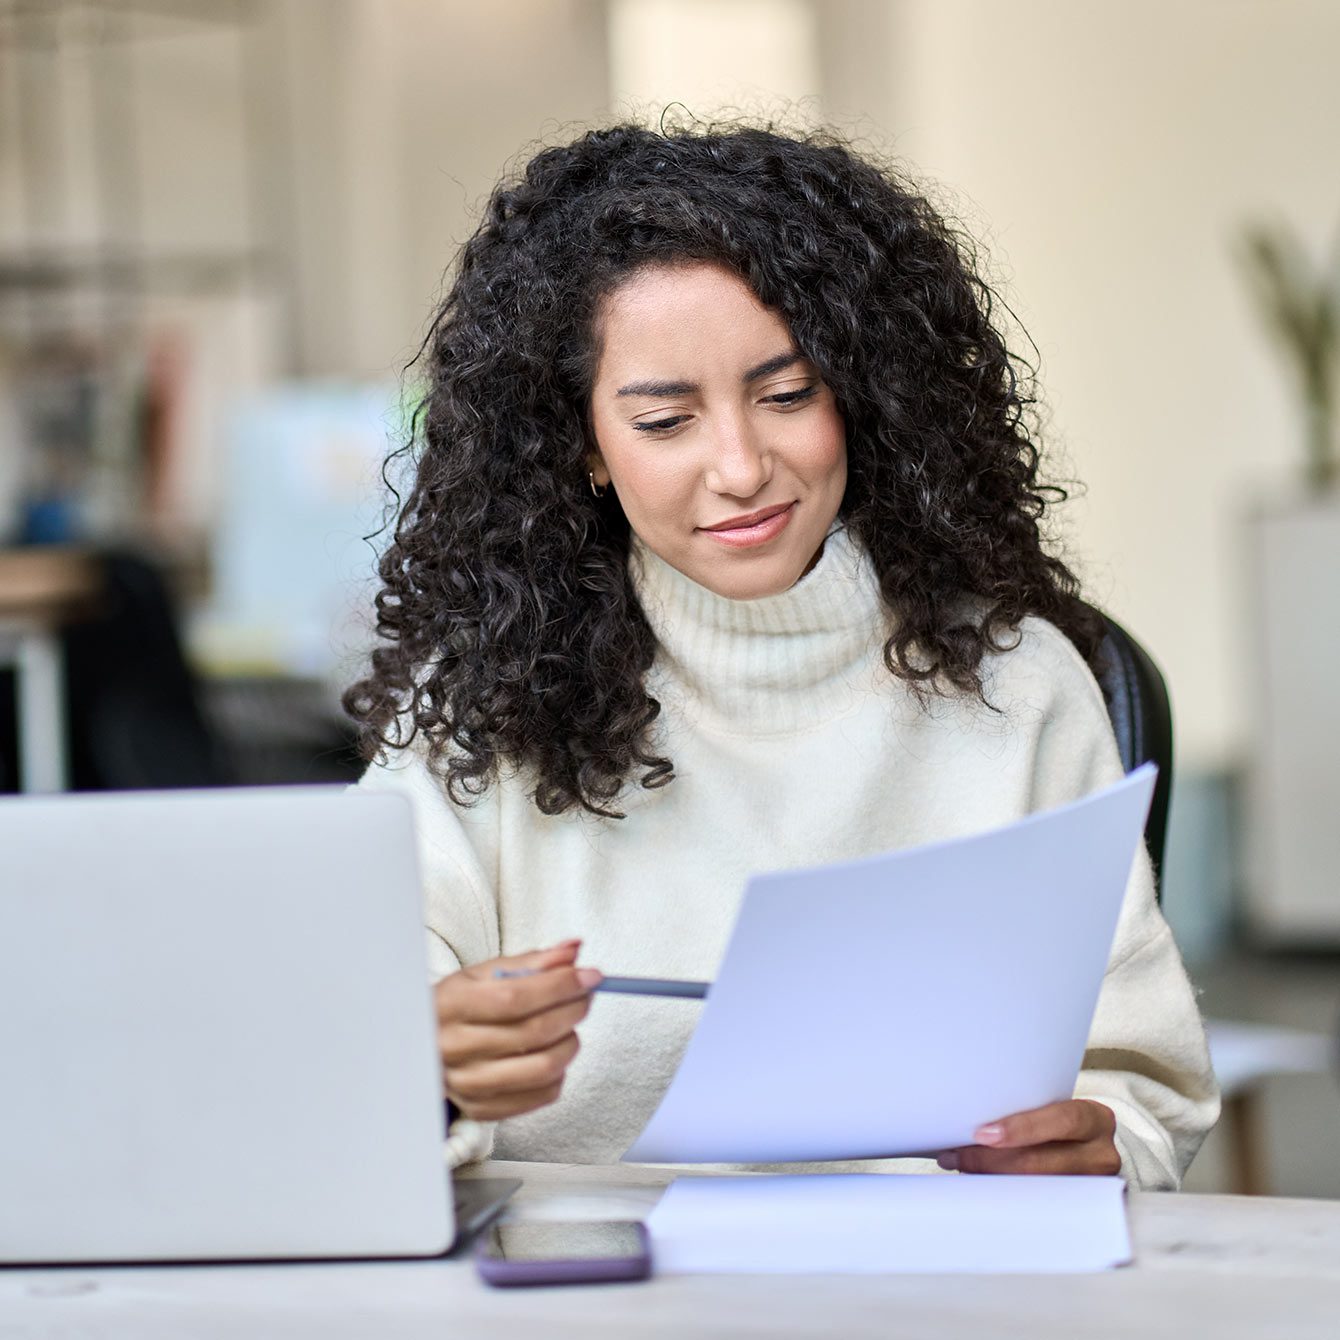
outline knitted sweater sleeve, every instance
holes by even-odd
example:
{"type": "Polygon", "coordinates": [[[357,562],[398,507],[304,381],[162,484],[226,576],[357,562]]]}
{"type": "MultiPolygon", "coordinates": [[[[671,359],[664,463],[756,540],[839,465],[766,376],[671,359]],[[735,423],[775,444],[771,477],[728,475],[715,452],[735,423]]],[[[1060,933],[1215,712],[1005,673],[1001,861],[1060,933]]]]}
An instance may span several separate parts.
{"type": "MultiPolygon", "coordinates": [[[[1116,1141],[1125,1178],[1139,1189],[1175,1189],[1219,1112],[1219,1095],[1209,1058],[1205,1032],[1194,993],[1170,931],[1156,902],[1151,859],[1142,841],[1133,864],[1075,1095],[1107,1104],[1117,1117],[1116,1141]]],[[[1050,624],[1034,619],[1024,621],[1024,639],[1034,641],[1037,656],[1025,658],[1037,667],[1036,701],[1046,704],[1037,723],[1031,809],[1040,810],[1063,804],[1118,780],[1124,773],[1101,691],[1088,667],[1066,636],[1050,624]]]]}
{"type": "MultiPolygon", "coordinates": [[[[414,815],[419,869],[423,898],[430,983],[435,983],[464,966],[497,957],[501,951],[496,891],[498,836],[497,787],[491,788],[474,807],[461,807],[450,800],[442,783],[431,773],[420,751],[412,746],[368,767],[356,785],[359,790],[393,791],[407,796],[414,815]]],[[[451,1112],[447,1157],[453,1166],[488,1158],[492,1150],[496,1123],[473,1121],[451,1112]]]]}

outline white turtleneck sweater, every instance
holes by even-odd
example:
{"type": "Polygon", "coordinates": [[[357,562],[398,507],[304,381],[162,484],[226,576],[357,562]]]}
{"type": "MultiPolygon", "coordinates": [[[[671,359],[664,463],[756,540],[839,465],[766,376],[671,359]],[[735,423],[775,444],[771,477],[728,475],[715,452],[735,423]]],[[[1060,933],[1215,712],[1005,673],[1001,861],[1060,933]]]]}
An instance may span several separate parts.
{"type": "MultiPolygon", "coordinates": [[[[924,710],[880,660],[889,624],[869,557],[845,528],[831,533],[816,566],[788,591],[748,602],[723,598],[691,580],[634,539],[629,568],[659,647],[646,687],[663,704],[656,745],[674,763],[675,779],[658,790],[631,789],[619,803],[623,821],[576,813],[547,818],[533,805],[524,774],[506,776],[472,807],[454,805],[413,746],[368,769],[358,786],[407,794],[415,810],[432,974],[437,979],[460,966],[582,937],[581,962],[610,974],[713,979],[749,874],[840,861],[992,828],[1075,799],[1120,778],[1122,770],[1100,689],[1074,645],[1050,622],[1028,617],[1012,650],[987,656],[982,665],[988,699],[1005,713],[996,717],[970,699],[935,700],[924,710]]],[[[1173,940],[1154,900],[1150,861],[1142,846],[1132,873],[1076,1092],[1113,1108],[1124,1175],[1139,1188],[1174,1187],[1218,1113],[1218,1099],[1197,1007],[1173,940]]],[[[453,1144],[466,1156],[595,1163],[617,1161],[643,1128],[675,1070],[701,1008],[698,1002],[596,995],[560,1099],[550,1107],[493,1126],[457,1121],[453,1144]]],[[[879,1168],[929,1170],[925,1160],[882,1160],[879,1168]]],[[[798,1067],[796,1102],[814,1103],[798,1067]]]]}

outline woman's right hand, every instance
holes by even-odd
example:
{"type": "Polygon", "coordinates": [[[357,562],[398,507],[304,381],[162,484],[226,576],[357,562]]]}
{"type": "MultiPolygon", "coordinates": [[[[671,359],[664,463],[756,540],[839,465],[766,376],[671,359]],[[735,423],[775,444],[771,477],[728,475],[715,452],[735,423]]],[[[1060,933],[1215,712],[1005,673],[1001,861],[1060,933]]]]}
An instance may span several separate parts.
{"type": "Polygon", "coordinates": [[[571,940],[549,949],[474,964],[446,977],[434,987],[445,1094],[466,1117],[477,1120],[495,1120],[536,1110],[558,1099],[567,1068],[579,1047],[575,1028],[589,1010],[591,992],[602,976],[598,970],[574,966],[581,941],[571,940]],[[494,975],[498,970],[528,974],[501,978],[494,975]]]}

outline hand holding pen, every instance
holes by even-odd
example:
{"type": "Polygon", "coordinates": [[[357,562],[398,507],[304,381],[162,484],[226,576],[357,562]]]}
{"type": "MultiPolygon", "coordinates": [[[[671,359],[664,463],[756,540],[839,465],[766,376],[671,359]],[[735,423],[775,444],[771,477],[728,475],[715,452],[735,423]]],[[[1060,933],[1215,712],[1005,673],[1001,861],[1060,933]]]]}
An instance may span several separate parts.
{"type": "Polygon", "coordinates": [[[495,959],[465,968],[444,978],[434,989],[444,1093],[463,1115],[478,1120],[495,1120],[535,1110],[556,1100],[567,1070],[579,1047],[575,1029],[589,1009],[592,991],[603,978],[597,969],[575,967],[581,941],[572,939],[549,949],[495,959]]]}
{"type": "Polygon", "coordinates": [[[494,1120],[535,1110],[557,1100],[569,1064],[580,1047],[575,1029],[588,1012],[593,991],[700,999],[707,995],[708,983],[632,977],[606,977],[596,969],[575,967],[581,940],[569,940],[548,949],[494,959],[465,968],[440,981],[435,988],[439,1048],[445,1096],[466,1116],[478,1120],[494,1120]]]}

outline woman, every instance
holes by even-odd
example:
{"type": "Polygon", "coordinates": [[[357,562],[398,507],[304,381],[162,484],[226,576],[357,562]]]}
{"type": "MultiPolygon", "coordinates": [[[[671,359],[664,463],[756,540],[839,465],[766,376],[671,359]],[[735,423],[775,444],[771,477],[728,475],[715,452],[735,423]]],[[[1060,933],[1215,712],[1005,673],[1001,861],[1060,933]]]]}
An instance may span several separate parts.
{"type": "MultiPolygon", "coordinates": [[[[1122,774],[1093,666],[1101,631],[1065,564],[1044,550],[1039,522],[1062,490],[1040,483],[1028,393],[967,250],[923,198],[834,139],[745,128],[667,134],[621,125],[542,152],[493,194],[425,343],[429,387],[415,424],[416,477],[383,560],[372,671],[345,695],[371,765],[360,786],[404,791],[417,809],[445,1091],[456,1107],[455,1154],[595,1162],[619,1158],[655,1108],[692,1030],[698,1007],[688,1002],[590,996],[600,972],[710,979],[750,872],[843,860],[992,827],[1077,798],[1122,774]]],[[[980,1172],[1123,1173],[1139,1187],[1175,1187],[1218,1109],[1202,1027],[1142,851],[1134,868],[1075,1099],[993,1121],[940,1166],[980,1172]]]]}

